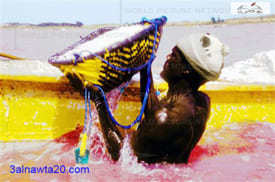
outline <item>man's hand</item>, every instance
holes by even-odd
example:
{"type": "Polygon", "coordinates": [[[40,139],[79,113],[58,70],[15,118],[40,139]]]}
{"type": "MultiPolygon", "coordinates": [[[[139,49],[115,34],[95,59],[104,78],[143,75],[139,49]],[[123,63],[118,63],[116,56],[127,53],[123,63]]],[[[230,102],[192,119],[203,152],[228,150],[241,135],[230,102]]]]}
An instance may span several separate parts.
{"type": "Polygon", "coordinates": [[[93,85],[87,85],[87,87],[86,87],[90,92],[90,99],[95,102],[99,100],[102,100],[103,96],[100,90],[98,89],[100,88],[98,88],[93,85]]]}
{"type": "Polygon", "coordinates": [[[69,72],[68,72],[65,74],[68,79],[70,80],[71,84],[76,90],[76,91],[80,92],[80,94],[84,96],[84,86],[82,82],[81,78],[79,78],[76,74],[69,72]]]}

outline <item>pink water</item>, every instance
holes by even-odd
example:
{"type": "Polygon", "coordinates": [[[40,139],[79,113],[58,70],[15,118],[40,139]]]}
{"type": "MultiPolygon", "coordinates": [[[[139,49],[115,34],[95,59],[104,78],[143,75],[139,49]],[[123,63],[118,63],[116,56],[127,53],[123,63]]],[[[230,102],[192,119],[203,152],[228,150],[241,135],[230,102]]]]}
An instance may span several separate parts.
{"type": "Polygon", "coordinates": [[[275,150],[275,143],[274,124],[261,122],[244,122],[240,123],[229,123],[221,129],[210,129],[206,131],[201,142],[193,151],[190,157],[188,165],[184,164],[158,164],[150,165],[143,163],[137,163],[136,157],[132,155],[129,143],[129,137],[125,137],[125,143],[121,153],[121,158],[117,163],[110,160],[105,150],[101,134],[97,127],[93,127],[90,161],[87,165],[81,165],[89,167],[89,174],[10,174],[11,169],[9,165],[21,166],[38,167],[59,165],[63,165],[67,168],[73,166],[82,166],[75,163],[74,152],[77,143],[77,139],[81,129],[72,132],[55,141],[45,142],[15,142],[1,143],[1,161],[0,168],[1,174],[0,181],[4,181],[8,179],[12,181],[24,181],[28,180],[39,181],[240,181],[273,181],[275,178],[275,158],[273,154],[275,150]]]}

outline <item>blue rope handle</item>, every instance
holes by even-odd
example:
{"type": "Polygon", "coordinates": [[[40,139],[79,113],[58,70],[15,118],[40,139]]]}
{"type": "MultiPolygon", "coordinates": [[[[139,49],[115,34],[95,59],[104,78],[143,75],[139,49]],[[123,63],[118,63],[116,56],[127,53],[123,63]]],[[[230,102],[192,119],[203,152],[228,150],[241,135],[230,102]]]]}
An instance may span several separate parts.
{"type": "Polygon", "coordinates": [[[90,126],[89,126],[87,134],[90,133],[90,129],[92,124],[91,118],[92,120],[92,113],[90,101],[90,92],[86,87],[85,89],[85,97],[84,95],[85,99],[85,119],[83,131],[84,134],[87,130],[87,121],[88,123],[87,114],[87,102],[89,106],[89,108],[90,122],[90,126]]]}
{"type": "MultiPolygon", "coordinates": [[[[129,129],[133,126],[140,121],[141,121],[146,105],[148,99],[150,87],[151,81],[150,77],[148,77],[146,88],[145,96],[144,97],[141,110],[139,115],[137,117],[131,124],[127,125],[123,125],[116,121],[116,120],[113,116],[109,108],[109,107],[105,94],[103,90],[100,86],[96,85],[93,85],[99,89],[103,96],[104,100],[107,110],[108,113],[112,121],[113,122],[117,125],[124,129],[129,129]]],[[[149,65],[147,69],[147,76],[150,73],[151,65],[149,65]]]]}
{"type": "MultiPolygon", "coordinates": [[[[136,69],[141,67],[141,69],[148,65],[147,70],[147,78],[148,78],[146,86],[146,90],[144,98],[142,103],[142,107],[140,112],[136,119],[130,124],[128,125],[123,125],[117,122],[113,116],[110,110],[105,94],[103,90],[100,86],[96,85],[93,85],[99,89],[103,96],[107,111],[112,121],[113,122],[117,125],[121,127],[121,128],[128,129],[130,128],[140,121],[141,121],[143,115],[147,102],[149,94],[150,89],[151,81],[150,75],[151,65],[155,57],[154,53],[155,49],[156,40],[158,27],[156,23],[154,22],[152,23],[155,23],[155,34],[153,46],[152,51],[152,53],[148,62],[141,66],[136,68],[136,69]]],[[[107,61],[102,58],[103,60],[107,62],[107,61]]],[[[131,70],[133,70],[132,68],[131,70]]]]}
{"type": "MultiPolygon", "coordinates": [[[[142,107],[140,113],[137,117],[131,124],[127,125],[123,125],[117,122],[113,116],[111,112],[104,92],[102,88],[98,85],[93,85],[99,89],[103,96],[106,107],[109,115],[112,121],[113,122],[117,125],[125,129],[129,129],[130,128],[140,121],[141,121],[146,105],[148,98],[150,89],[151,81],[150,75],[151,65],[153,61],[155,58],[155,47],[157,35],[158,27],[157,19],[152,21],[147,19],[148,18],[144,18],[143,17],[142,22],[154,23],[155,27],[155,32],[152,53],[148,62],[143,64],[143,65],[133,68],[123,68],[113,65],[103,58],[99,56],[96,54],[94,54],[89,51],[90,54],[96,57],[105,63],[112,68],[121,71],[138,71],[142,69],[147,66],[147,78],[148,78],[146,86],[146,90],[144,98],[142,103],[142,107]]],[[[91,114],[90,95],[90,90],[89,92],[87,88],[85,88],[85,122],[83,132],[84,134],[87,129],[87,103],[88,101],[90,112],[90,118],[92,118],[91,114]]],[[[76,60],[79,59],[80,55],[78,54],[74,54],[75,58],[76,58],[74,63],[76,64],[76,60]]],[[[89,132],[90,132],[91,124],[93,122],[90,122],[89,132]]],[[[85,51],[83,51],[79,54],[81,54],[85,51]]]]}

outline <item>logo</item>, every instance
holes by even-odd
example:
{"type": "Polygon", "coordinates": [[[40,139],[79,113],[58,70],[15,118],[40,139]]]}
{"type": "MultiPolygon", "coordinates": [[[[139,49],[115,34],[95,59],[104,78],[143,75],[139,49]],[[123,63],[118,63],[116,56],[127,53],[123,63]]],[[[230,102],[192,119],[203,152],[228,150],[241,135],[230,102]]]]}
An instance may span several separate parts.
{"type": "Polygon", "coordinates": [[[270,3],[268,2],[231,2],[231,13],[234,14],[270,14],[270,3]]]}

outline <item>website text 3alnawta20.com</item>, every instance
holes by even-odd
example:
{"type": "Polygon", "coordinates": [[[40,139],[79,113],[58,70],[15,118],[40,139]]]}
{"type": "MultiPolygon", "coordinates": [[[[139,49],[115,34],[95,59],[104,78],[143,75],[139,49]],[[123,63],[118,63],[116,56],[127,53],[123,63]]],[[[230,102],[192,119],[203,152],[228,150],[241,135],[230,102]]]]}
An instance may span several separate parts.
{"type": "Polygon", "coordinates": [[[64,165],[57,165],[49,166],[37,167],[23,166],[25,165],[20,166],[10,165],[10,173],[13,174],[52,174],[61,174],[65,173],[74,174],[87,174],[90,172],[89,167],[83,167],[85,166],[79,167],[67,167],[64,165]]]}

